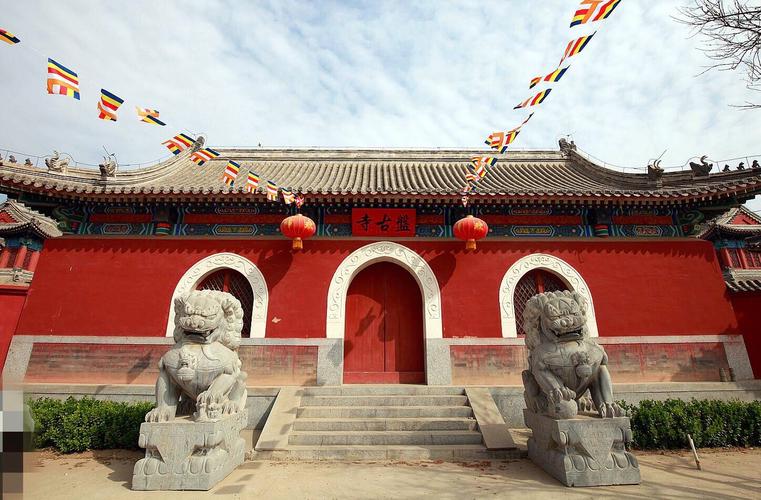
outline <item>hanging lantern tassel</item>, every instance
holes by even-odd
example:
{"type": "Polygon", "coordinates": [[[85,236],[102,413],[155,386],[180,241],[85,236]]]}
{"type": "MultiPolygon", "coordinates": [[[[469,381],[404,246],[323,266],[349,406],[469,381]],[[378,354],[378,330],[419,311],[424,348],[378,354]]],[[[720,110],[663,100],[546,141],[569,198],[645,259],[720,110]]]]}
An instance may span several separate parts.
{"type": "Polygon", "coordinates": [[[482,220],[471,215],[469,215],[464,218],[456,222],[453,229],[454,234],[458,239],[466,241],[466,250],[476,250],[476,241],[485,237],[488,233],[488,226],[485,221],[482,220]]]}
{"type": "Polygon", "coordinates": [[[281,223],[280,228],[282,234],[287,237],[292,239],[292,250],[297,251],[303,249],[303,240],[309,238],[315,234],[316,228],[314,221],[308,217],[298,214],[285,218],[281,223]]]}

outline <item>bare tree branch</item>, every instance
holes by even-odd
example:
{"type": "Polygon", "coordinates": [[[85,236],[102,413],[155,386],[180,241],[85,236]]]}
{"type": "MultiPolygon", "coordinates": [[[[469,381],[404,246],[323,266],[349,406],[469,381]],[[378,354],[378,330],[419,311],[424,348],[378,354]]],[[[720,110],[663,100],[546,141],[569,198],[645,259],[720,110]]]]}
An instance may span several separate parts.
{"type": "MultiPolygon", "coordinates": [[[[694,6],[679,8],[680,16],[675,19],[679,22],[693,28],[692,36],[700,36],[705,39],[701,50],[714,62],[702,74],[713,69],[722,71],[739,69],[745,72],[748,89],[761,91],[761,3],[757,0],[694,0],[694,6]]],[[[747,103],[733,107],[744,110],[761,108],[761,104],[747,103]]]]}

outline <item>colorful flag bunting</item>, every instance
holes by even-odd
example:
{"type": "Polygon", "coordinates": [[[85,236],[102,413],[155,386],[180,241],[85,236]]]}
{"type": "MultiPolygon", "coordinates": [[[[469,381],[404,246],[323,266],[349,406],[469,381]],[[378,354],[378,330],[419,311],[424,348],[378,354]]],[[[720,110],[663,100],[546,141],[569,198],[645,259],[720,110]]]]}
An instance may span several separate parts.
{"type": "Polygon", "coordinates": [[[596,32],[589,35],[583,36],[569,42],[566,48],[563,56],[559,64],[559,66],[568,58],[573,56],[581,52],[588,44],[596,33],[596,32]]]}
{"type": "Polygon", "coordinates": [[[204,165],[205,163],[213,158],[217,157],[221,154],[217,152],[210,148],[207,148],[194,152],[190,157],[191,160],[200,166],[204,165]]]}
{"type": "Polygon", "coordinates": [[[507,146],[515,140],[522,127],[527,124],[534,114],[532,111],[519,126],[509,131],[501,131],[492,133],[486,140],[485,143],[494,149],[497,149],[502,155],[507,151],[507,146]]]}
{"type": "Polygon", "coordinates": [[[508,147],[517,137],[520,132],[519,130],[511,130],[509,131],[505,131],[495,132],[490,135],[485,142],[492,148],[498,150],[502,155],[507,151],[508,147]]]}
{"type": "MultiPolygon", "coordinates": [[[[466,172],[465,178],[466,182],[476,182],[480,179],[479,178],[476,174],[472,172],[468,172],[467,174],[466,172]]],[[[470,186],[466,184],[464,188],[464,192],[468,192],[470,188],[470,186]]]]}
{"type": "Polygon", "coordinates": [[[305,203],[305,199],[304,197],[300,195],[296,195],[294,202],[296,206],[297,209],[300,209],[303,205],[305,203]]]}
{"type": "Polygon", "coordinates": [[[286,188],[281,188],[281,192],[283,196],[283,199],[286,205],[290,205],[294,200],[294,196],[291,190],[286,188]]]}
{"type": "Polygon", "coordinates": [[[120,106],[123,104],[124,100],[112,93],[104,89],[101,89],[101,98],[97,105],[99,112],[99,118],[103,120],[112,121],[116,121],[117,117],[116,113],[120,106]]]}
{"type": "Polygon", "coordinates": [[[149,115],[144,117],[143,117],[141,121],[147,123],[161,126],[165,126],[167,124],[156,117],[149,115]]]}
{"type": "Polygon", "coordinates": [[[266,189],[267,199],[270,201],[277,201],[278,197],[278,186],[272,181],[267,180],[266,189]]]}
{"type": "Polygon", "coordinates": [[[194,139],[187,135],[182,133],[177,135],[171,139],[163,142],[162,144],[170,150],[173,154],[178,155],[180,152],[189,147],[195,142],[194,139]]]}
{"type": "Polygon", "coordinates": [[[552,90],[553,89],[547,89],[540,92],[534,96],[529,98],[521,103],[515,106],[514,109],[518,109],[533,106],[540,104],[548,97],[552,90]]]}
{"type": "Polygon", "coordinates": [[[0,29],[0,40],[1,40],[11,45],[12,45],[16,44],[20,42],[20,39],[13,34],[3,29],[0,29]]]}
{"type": "Polygon", "coordinates": [[[229,186],[233,186],[238,174],[241,166],[237,163],[229,159],[227,165],[223,174],[222,180],[225,184],[229,186]]]}
{"type": "Polygon", "coordinates": [[[163,121],[159,120],[160,112],[157,110],[136,106],[136,110],[139,117],[141,117],[141,121],[146,123],[164,126],[165,124],[163,121]]]}
{"type": "MultiPolygon", "coordinates": [[[[471,173],[478,177],[472,180],[477,181],[483,179],[487,173],[486,166],[493,167],[497,162],[497,157],[481,156],[473,156],[471,159],[472,166],[473,165],[471,173]]],[[[472,179],[474,177],[466,175],[466,180],[472,179]]]]}
{"type": "Polygon", "coordinates": [[[259,175],[255,173],[250,171],[247,177],[247,183],[245,187],[246,191],[250,193],[255,192],[258,187],[260,179],[259,175]]]}
{"type": "Polygon", "coordinates": [[[582,0],[580,8],[575,13],[570,26],[572,27],[590,22],[600,21],[608,18],[619,4],[622,0],[582,0]]]}
{"type": "Polygon", "coordinates": [[[582,0],[579,9],[575,13],[570,26],[571,28],[575,26],[587,23],[593,16],[599,4],[600,4],[605,0],[582,0]]]}
{"type": "Polygon", "coordinates": [[[607,19],[612,13],[615,8],[620,4],[621,0],[608,0],[600,9],[597,15],[595,16],[594,21],[597,21],[607,19]]]}
{"type": "Polygon", "coordinates": [[[48,94],[65,95],[80,100],[79,83],[77,74],[64,66],[49,58],[48,61],[48,67],[47,88],[48,94]]]}
{"type": "Polygon", "coordinates": [[[544,77],[536,77],[531,80],[529,88],[535,87],[538,83],[542,81],[555,83],[559,81],[564,75],[570,66],[563,68],[559,68],[544,77]]]}

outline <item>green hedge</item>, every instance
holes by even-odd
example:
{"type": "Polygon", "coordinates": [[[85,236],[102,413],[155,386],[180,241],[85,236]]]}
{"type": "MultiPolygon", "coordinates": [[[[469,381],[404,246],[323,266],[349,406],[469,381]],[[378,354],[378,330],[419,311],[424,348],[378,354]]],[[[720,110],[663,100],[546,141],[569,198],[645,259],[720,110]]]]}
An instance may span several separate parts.
{"type": "MultiPolygon", "coordinates": [[[[761,446],[761,401],[748,402],[708,400],[696,400],[688,401],[671,399],[664,401],[643,401],[638,405],[621,404],[630,410],[635,447],[641,449],[679,449],[689,447],[686,434],[690,432],[697,447],[761,446]]],[[[36,447],[53,447],[65,453],[84,451],[90,449],[106,449],[113,448],[136,449],[139,435],[139,427],[153,404],[143,402],[125,403],[97,400],[90,398],[76,399],[70,397],[65,401],[45,398],[27,401],[36,424],[35,443],[36,447]]]]}
{"type": "Polygon", "coordinates": [[[636,406],[623,403],[625,407],[631,411],[631,421],[635,447],[641,449],[676,449],[689,447],[686,433],[691,434],[696,447],[761,446],[761,401],[745,402],[738,401],[696,400],[686,401],[675,399],[669,399],[664,401],[645,400],[636,406]]]}
{"type": "Polygon", "coordinates": [[[138,441],[140,424],[144,421],[145,414],[155,406],[151,403],[141,402],[128,403],[97,400],[90,398],[77,399],[70,397],[65,401],[46,398],[29,400],[28,405],[35,423],[35,447],[53,447],[64,453],[79,452],[91,449],[111,449],[115,448],[136,449],[138,441]]]}

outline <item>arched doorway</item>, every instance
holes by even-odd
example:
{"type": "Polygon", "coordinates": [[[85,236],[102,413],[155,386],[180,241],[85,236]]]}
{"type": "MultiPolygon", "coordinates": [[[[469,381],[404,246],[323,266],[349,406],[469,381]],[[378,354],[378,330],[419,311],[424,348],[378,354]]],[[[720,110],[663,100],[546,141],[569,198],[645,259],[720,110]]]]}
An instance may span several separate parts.
{"type": "Polygon", "coordinates": [[[536,269],[525,274],[516,285],[514,293],[514,303],[517,332],[519,336],[526,335],[523,326],[523,314],[526,304],[530,298],[537,294],[547,292],[569,290],[568,286],[556,275],[550,272],[540,269],[536,269]]]}
{"type": "Polygon", "coordinates": [[[425,383],[423,307],[420,287],[414,277],[404,268],[392,262],[379,262],[364,268],[352,280],[347,292],[344,346],[344,383],[425,383]]]}
{"type": "Polygon", "coordinates": [[[197,290],[213,290],[226,292],[230,293],[240,301],[244,314],[243,321],[242,338],[249,338],[251,331],[251,318],[254,299],[254,295],[251,287],[247,279],[240,273],[232,269],[226,268],[222,268],[212,273],[203,279],[196,287],[197,290]]]}

